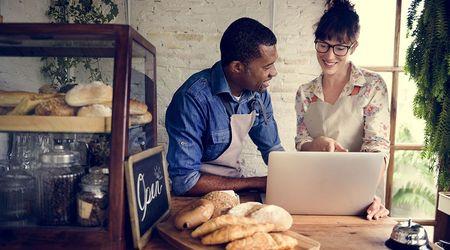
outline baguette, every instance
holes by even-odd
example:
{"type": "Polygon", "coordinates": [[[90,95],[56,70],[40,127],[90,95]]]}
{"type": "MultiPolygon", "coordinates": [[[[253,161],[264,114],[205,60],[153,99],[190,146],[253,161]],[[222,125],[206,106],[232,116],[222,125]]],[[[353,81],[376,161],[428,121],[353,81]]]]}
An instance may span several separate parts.
{"type": "Polygon", "coordinates": [[[223,215],[210,220],[206,222],[200,226],[195,229],[190,235],[194,238],[201,237],[212,232],[221,228],[229,225],[248,224],[257,224],[257,221],[253,219],[244,217],[239,217],[226,214],[228,215],[223,215]]]}
{"type": "Polygon", "coordinates": [[[213,233],[209,234],[202,238],[201,242],[205,245],[223,244],[231,241],[247,237],[252,235],[258,232],[269,232],[274,229],[274,225],[269,223],[263,224],[241,225],[232,225],[226,226],[213,232],[213,233]]]}
{"type": "Polygon", "coordinates": [[[212,202],[208,200],[203,199],[199,199],[191,203],[179,211],[176,216],[174,222],[176,228],[180,230],[193,228],[209,220],[212,215],[214,210],[214,206],[212,202]]]}
{"type": "Polygon", "coordinates": [[[95,81],[90,84],[86,84],[78,85],[69,90],[66,95],[65,98],[66,103],[71,106],[78,107],[107,102],[112,102],[112,98],[113,92],[112,87],[103,83],[98,81],[95,81]]]}

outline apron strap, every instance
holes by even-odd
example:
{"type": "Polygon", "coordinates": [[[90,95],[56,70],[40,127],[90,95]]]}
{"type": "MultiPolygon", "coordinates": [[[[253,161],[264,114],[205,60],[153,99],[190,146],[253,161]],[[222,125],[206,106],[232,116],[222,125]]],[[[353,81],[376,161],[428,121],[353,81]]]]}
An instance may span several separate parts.
{"type": "Polygon", "coordinates": [[[263,103],[261,99],[259,98],[255,98],[257,99],[260,106],[264,121],[267,126],[268,122],[268,121],[266,108],[263,103]]]}
{"type": "Polygon", "coordinates": [[[227,113],[230,118],[234,113],[234,112],[231,106],[230,102],[229,102],[224,98],[226,98],[225,95],[219,95],[220,98],[222,102],[223,103],[227,113]]]}

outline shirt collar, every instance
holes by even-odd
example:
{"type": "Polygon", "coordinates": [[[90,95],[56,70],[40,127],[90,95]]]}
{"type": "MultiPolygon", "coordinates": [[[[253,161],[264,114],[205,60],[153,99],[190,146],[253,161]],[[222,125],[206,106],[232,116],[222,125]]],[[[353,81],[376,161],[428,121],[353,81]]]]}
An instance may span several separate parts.
{"type": "MultiPolygon", "coordinates": [[[[344,87],[344,88],[341,93],[341,97],[343,95],[348,95],[352,92],[354,87],[356,86],[363,87],[366,82],[366,80],[363,73],[360,68],[356,67],[351,61],[350,64],[351,70],[350,74],[350,78],[349,80],[344,87]]],[[[319,77],[314,80],[313,85],[313,91],[314,95],[315,95],[322,100],[324,100],[322,84],[323,74],[323,72],[319,77]]]]}
{"type": "MultiPolygon", "coordinates": [[[[212,66],[211,71],[212,69],[211,78],[212,82],[211,84],[212,94],[216,95],[222,93],[228,93],[228,95],[232,96],[231,94],[231,90],[225,76],[225,74],[222,67],[221,61],[218,61],[212,66]]],[[[240,101],[241,102],[244,100],[248,100],[252,99],[255,94],[255,92],[246,90],[244,90],[241,96],[240,101]]]]}

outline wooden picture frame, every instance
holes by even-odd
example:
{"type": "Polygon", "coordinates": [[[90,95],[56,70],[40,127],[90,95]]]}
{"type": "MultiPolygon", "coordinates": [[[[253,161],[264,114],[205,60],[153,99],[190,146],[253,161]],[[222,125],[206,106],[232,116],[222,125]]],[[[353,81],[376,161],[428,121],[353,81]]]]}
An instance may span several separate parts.
{"type": "Polygon", "coordinates": [[[164,155],[164,150],[163,146],[158,146],[130,156],[125,165],[125,172],[127,192],[133,239],[134,248],[138,249],[142,249],[149,240],[153,229],[158,223],[168,216],[171,208],[170,201],[170,193],[169,180],[166,161],[164,155]],[[152,183],[145,183],[150,179],[152,183]]]}

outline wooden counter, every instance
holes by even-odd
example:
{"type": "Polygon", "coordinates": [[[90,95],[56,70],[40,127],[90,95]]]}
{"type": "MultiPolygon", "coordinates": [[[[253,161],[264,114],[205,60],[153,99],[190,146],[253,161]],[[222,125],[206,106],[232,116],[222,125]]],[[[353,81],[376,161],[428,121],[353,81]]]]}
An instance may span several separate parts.
{"type": "MultiPolygon", "coordinates": [[[[397,222],[390,218],[381,219],[377,221],[368,221],[361,217],[353,216],[314,216],[294,215],[294,224],[291,230],[309,237],[321,243],[321,249],[389,249],[384,246],[384,241],[388,239],[393,227],[397,222]]],[[[159,237],[156,231],[145,248],[145,250],[156,249],[175,249],[170,245],[159,237]]],[[[187,197],[172,197],[172,214],[191,201],[197,198],[187,197]]],[[[260,200],[258,194],[240,194],[241,202],[260,200]]]]}

